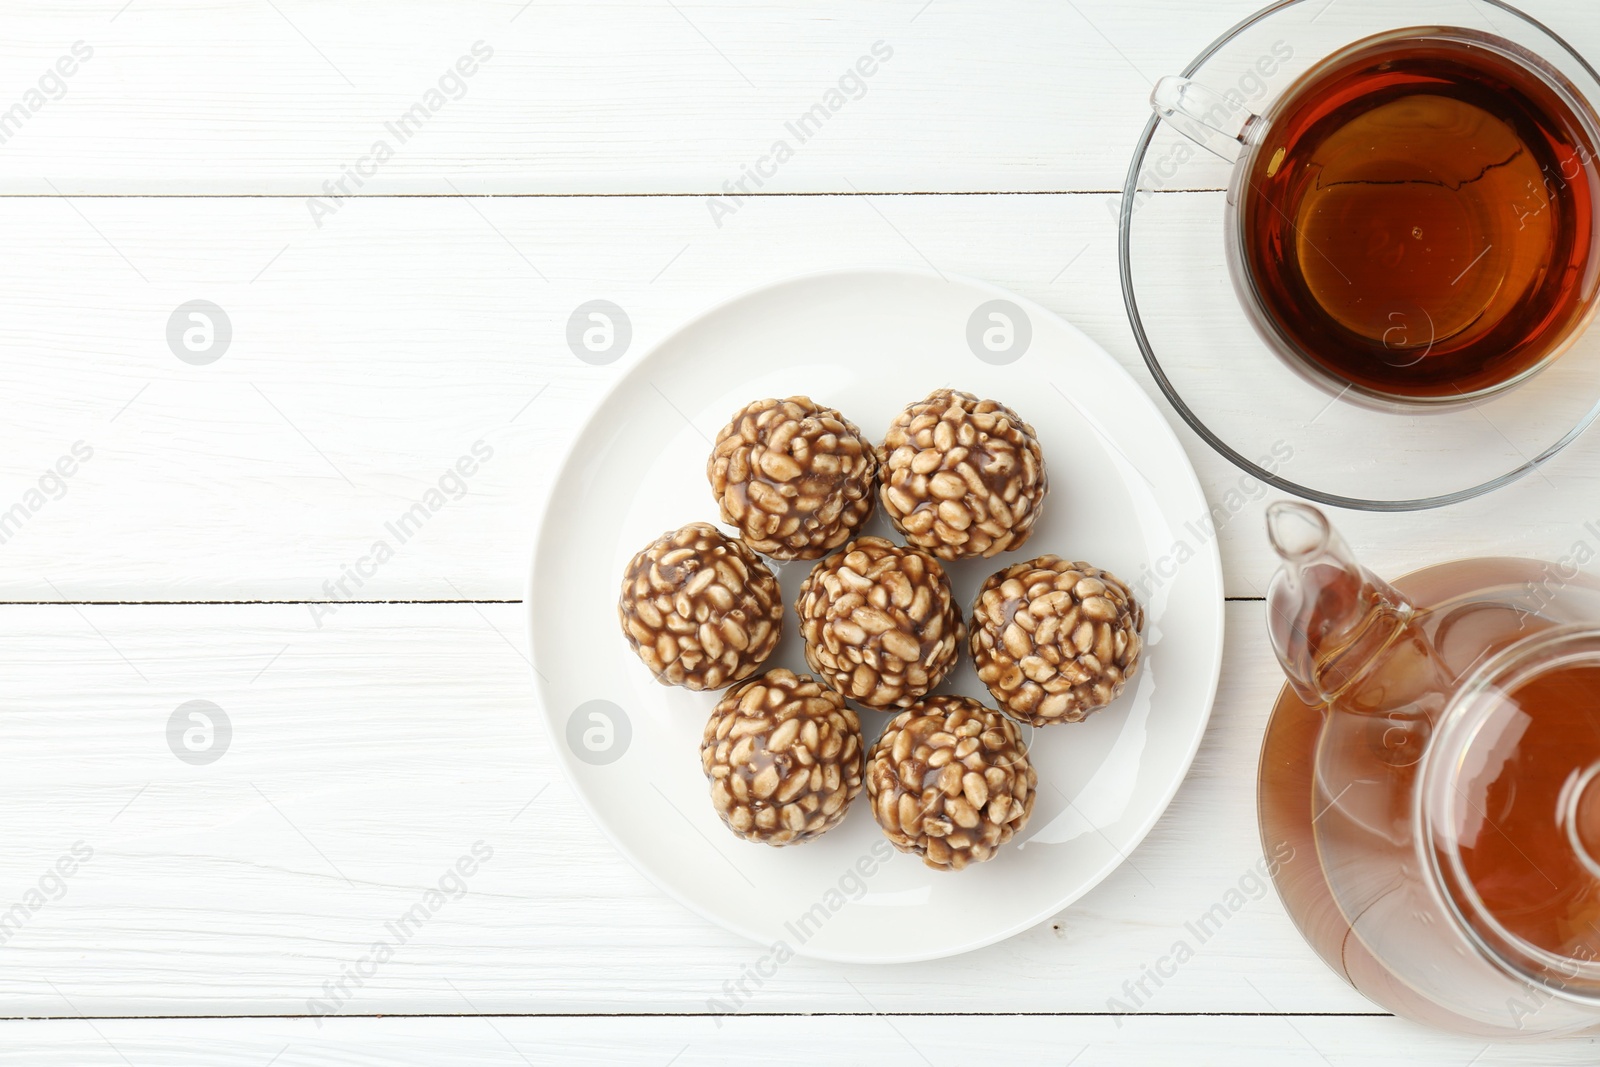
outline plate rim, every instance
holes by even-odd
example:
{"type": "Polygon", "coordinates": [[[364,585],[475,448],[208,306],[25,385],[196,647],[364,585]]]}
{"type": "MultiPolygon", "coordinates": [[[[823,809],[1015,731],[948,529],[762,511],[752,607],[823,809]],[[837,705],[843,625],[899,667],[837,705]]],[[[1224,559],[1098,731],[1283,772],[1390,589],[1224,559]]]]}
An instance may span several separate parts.
{"type": "MultiPolygon", "coordinates": [[[[736,305],[778,289],[840,276],[909,279],[967,286],[1020,304],[1029,315],[1044,316],[1080,339],[1098,357],[1128,379],[1182,460],[1183,484],[1203,507],[1210,507],[1192,460],[1156,401],[1141,388],[1135,376],[1102,345],[1064,317],[1025,296],[989,282],[957,273],[893,265],[826,268],[782,277],[740,290],[691,314],[660,335],[648,349],[624,368],[586,409],[552,469],[556,473],[539,499],[523,593],[522,618],[537,717],[542,721],[556,761],[584,812],[613,848],[656,889],[702,919],[761,946],[769,938],[690,899],[659,878],[598,814],[577,782],[572,753],[564,751],[561,732],[550,711],[538,666],[534,593],[539,580],[539,560],[552,519],[551,505],[576,452],[578,442],[600,412],[630,383],[633,375],[680,335],[736,305]]],[[[1116,855],[1093,870],[1075,891],[1042,912],[951,946],[933,950],[866,956],[789,946],[795,956],[839,963],[885,965],[921,962],[956,957],[1008,940],[1072,906],[1128,861],[1168,809],[1190,773],[1214,711],[1226,645],[1226,594],[1218,539],[1212,538],[1202,550],[1208,561],[1207,575],[1216,591],[1213,614],[1214,652],[1210,660],[1203,707],[1177,774],[1164,786],[1159,801],[1131,835],[1125,849],[1112,845],[1116,855]]]]}

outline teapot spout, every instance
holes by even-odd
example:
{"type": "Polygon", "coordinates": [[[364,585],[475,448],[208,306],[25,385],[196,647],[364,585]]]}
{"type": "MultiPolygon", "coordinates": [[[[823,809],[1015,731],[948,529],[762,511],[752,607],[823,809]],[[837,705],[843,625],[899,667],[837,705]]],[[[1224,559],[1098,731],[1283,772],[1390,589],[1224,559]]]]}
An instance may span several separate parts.
{"type": "Polygon", "coordinates": [[[1277,554],[1285,564],[1294,564],[1320,556],[1331,551],[1347,556],[1342,542],[1323,513],[1313,506],[1289,501],[1277,501],[1266,509],[1266,522],[1269,541],[1277,554]]]}
{"type": "Polygon", "coordinates": [[[1301,699],[1312,705],[1332,704],[1364,678],[1411,621],[1415,610],[1398,591],[1359,563],[1321,511],[1307,504],[1282,500],[1269,506],[1266,517],[1269,539],[1281,562],[1267,593],[1269,635],[1279,662],[1301,699]]]}

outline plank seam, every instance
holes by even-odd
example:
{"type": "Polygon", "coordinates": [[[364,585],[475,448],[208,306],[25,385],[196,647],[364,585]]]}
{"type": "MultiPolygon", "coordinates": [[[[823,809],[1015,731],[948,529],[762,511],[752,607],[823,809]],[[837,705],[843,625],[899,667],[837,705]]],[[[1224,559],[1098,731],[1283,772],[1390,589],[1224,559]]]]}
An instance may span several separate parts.
{"type": "MultiPolygon", "coordinates": [[[[1298,1012],[1266,1011],[1072,1012],[1020,1011],[962,1012],[912,1011],[808,1011],[734,1012],[731,1017],[760,1018],[1126,1018],[1132,1016],[1158,1018],[1393,1018],[1392,1013],[1377,1011],[1298,1012]]],[[[485,1013],[458,1012],[339,1013],[337,1019],[432,1019],[436,1018],[495,1019],[717,1019],[730,1017],[721,1013],[699,1012],[507,1012],[485,1013]]],[[[20,1021],[62,1021],[247,1020],[328,1018],[304,1014],[241,1014],[237,1015],[68,1015],[0,1016],[0,1023],[20,1021]]]]}
{"type": "Polygon", "coordinates": [[[523,604],[522,599],[473,599],[456,598],[448,599],[320,600],[138,600],[98,601],[94,600],[0,601],[0,606],[209,606],[335,604],[339,605],[412,604],[422,605],[443,604],[523,604]]]}
{"type": "MultiPolygon", "coordinates": [[[[14,601],[0,600],[0,607],[20,606],[215,606],[328,604],[349,605],[424,605],[447,604],[518,605],[525,603],[522,599],[472,599],[462,598],[440,599],[413,598],[409,599],[344,600],[204,600],[42,600],[14,601]]],[[[1223,601],[1230,603],[1264,602],[1265,598],[1260,596],[1226,596],[1223,601]]]]}
{"type": "MultiPolygon", "coordinates": [[[[1039,196],[1086,196],[1121,195],[1123,189],[1097,189],[989,190],[918,190],[878,191],[873,190],[758,192],[740,193],[741,198],[898,197],[1039,196]]],[[[391,199],[442,199],[451,200],[497,198],[510,199],[625,199],[722,197],[721,190],[714,192],[685,191],[572,193],[560,192],[405,193],[354,193],[340,199],[386,200],[391,199]]],[[[323,195],[320,190],[313,193],[1,193],[0,200],[29,199],[271,199],[300,200],[323,195]]],[[[1166,188],[1141,190],[1152,194],[1221,193],[1227,189],[1206,187],[1193,189],[1166,188]]]]}

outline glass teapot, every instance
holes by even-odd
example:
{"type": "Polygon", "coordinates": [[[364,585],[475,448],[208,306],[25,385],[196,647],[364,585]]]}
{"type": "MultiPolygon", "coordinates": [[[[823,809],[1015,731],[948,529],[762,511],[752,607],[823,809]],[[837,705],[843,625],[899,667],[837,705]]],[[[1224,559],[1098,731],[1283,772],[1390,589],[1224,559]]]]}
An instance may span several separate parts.
{"type": "Polygon", "coordinates": [[[1320,510],[1287,501],[1268,508],[1268,533],[1282,562],[1267,596],[1269,637],[1289,681],[1270,719],[1262,751],[1258,799],[1262,837],[1280,895],[1301,932],[1329,965],[1380,1006],[1419,1022],[1490,1037],[1545,1036],[1600,1028],[1600,586],[1573,563],[1592,554],[1586,541],[1561,565],[1509,558],[1457,560],[1388,583],[1357,563],[1320,510]]]}

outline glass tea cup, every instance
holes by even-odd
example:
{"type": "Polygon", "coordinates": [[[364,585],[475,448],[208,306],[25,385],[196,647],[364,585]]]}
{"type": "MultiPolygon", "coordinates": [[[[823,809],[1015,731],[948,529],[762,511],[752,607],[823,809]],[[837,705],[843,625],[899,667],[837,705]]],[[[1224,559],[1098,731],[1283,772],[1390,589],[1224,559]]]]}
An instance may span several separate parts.
{"type": "Polygon", "coordinates": [[[1130,166],[1118,212],[1122,288],[1133,332],[1156,381],[1181,416],[1207,443],[1259,481],[1322,503],[1366,510],[1411,510],[1453,503],[1498,488],[1542,466],[1600,416],[1600,330],[1584,334],[1600,296],[1600,123],[1590,102],[1600,100],[1600,74],[1550,29],[1495,0],[1286,0],[1239,22],[1151,95],[1154,111],[1130,166]],[[1473,168],[1473,140],[1450,126],[1476,121],[1482,152],[1509,146],[1473,168]]]}
{"type": "Polygon", "coordinates": [[[1600,266],[1600,121],[1581,92],[1553,66],[1513,41],[1473,27],[1428,26],[1398,28],[1348,44],[1316,63],[1258,114],[1188,78],[1165,77],[1151,95],[1156,112],[1202,146],[1234,161],[1227,254],[1236,291],[1262,336],[1296,368],[1337,393],[1378,405],[1463,405],[1519,384],[1549,364],[1593,316],[1600,266]]]}

